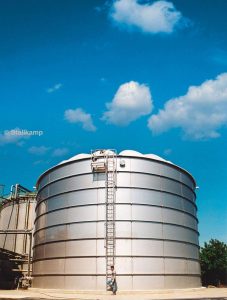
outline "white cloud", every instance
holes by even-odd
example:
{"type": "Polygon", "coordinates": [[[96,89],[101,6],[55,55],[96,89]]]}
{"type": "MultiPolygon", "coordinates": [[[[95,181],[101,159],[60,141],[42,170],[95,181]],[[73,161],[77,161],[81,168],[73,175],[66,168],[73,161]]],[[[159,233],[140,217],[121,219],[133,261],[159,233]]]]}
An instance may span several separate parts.
{"type": "Polygon", "coordinates": [[[36,160],[38,161],[34,161],[33,164],[34,166],[39,165],[49,165],[50,163],[50,161],[48,160],[36,160]]]}
{"type": "Polygon", "coordinates": [[[154,134],[159,134],[173,128],[181,128],[183,131],[185,136],[194,139],[203,139],[216,138],[220,136],[218,130],[223,126],[227,126],[227,73],[222,73],[215,79],[206,81],[199,86],[191,86],[185,95],[170,100],[166,102],[164,108],[155,115],[152,115],[148,121],[148,126],[154,134]]]}
{"type": "Polygon", "coordinates": [[[23,144],[23,140],[30,138],[30,136],[24,134],[24,131],[27,131],[19,128],[13,128],[15,129],[6,130],[2,133],[0,133],[0,147],[1,145],[10,144],[15,144],[19,146],[20,146],[23,144]]]}
{"type": "MultiPolygon", "coordinates": [[[[29,153],[40,156],[44,155],[49,151],[51,150],[51,147],[41,146],[33,146],[28,149],[28,151],[29,153]]],[[[51,156],[55,157],[59,157],[64,155],[68,153],[68,149],[66,148],[57,148],[52,150],[51,156]]]]}
{"type": "Polygon", "coordinates": [[[167,1],[158,1],[151,3],[141,4],[136,0],[118,0],[113,3],[111,12],[111,16],[114,21],[119,24],[130,27],[136,27],[142,31],[154,34],[159,33],[172,33],[177,25],[183,20],[181,12],[177,11],[172,3],[167,1]]]}
{"type": "Polygon", "coordinates": [[[50,148],[45,146],[41,146],[37,147],[38,146],[33,146],[29,148],[28,151],[29,153],[41,156],[41,155],[45,155],[49,150],[50,148]]]}
{"type": "Polygon", "coordinates": [[[63,85],[60,83],[55,84],[54,86],[47,89],[47,93],[52,93],[60,89],[63,85]]]}
{"type": "Polygon", "coordinates": [[[153,107],[152,103],[152,99],[149,87],[144,84],[140,84],[134,81],[132,81],[121,85],[118,89],[111,103],[107,103],[106,105],[108,109],[103,115],[102,120],[104,120],[108,123],[112,123],[112,124],[124,126],[128,124],[142,116],[150,113],[153,107]]]}
{"type": "Polygon", "coordinates": [[[164,150],[164,155],[168,156],[169,155],[172,153],[172,149],[169,148],[164,150]]]}
{"type": "Polygon", "coordinates": [[[64,155],[68,153],[68,149],[66,148],[57,148],[53,151],[52,156],[57,157],[63,156],[64,155]]]}
{"type": "Polygon", "coordinates": [[[95,131],[96,129],[96,128],[93,123],[91,115],[87,113],[82,109],[80,108],[76,108],[78,109],[69,109],[65,111],[64,115],[66,120],[71,123],[81,123],[84,130],[91,131],[95,131]]]}

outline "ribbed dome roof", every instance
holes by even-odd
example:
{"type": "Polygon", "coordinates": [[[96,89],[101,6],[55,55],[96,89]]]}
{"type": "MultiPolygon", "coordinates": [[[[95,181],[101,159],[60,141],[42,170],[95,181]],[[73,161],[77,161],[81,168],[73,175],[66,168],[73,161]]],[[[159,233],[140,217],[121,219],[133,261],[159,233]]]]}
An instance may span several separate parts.
{"type": "Polygon", "coordinates": [[[60,164],[62,164],[70,161],[82,159],[86,158],[90,158],[90,154],[80,153],[82,154],[78,154],[72,157],[67,160],[65,160],[59,163],[60,164]]]}
{"type": "Polygon", "coordinates": [[[126,156],[135,156],[133,157],[137,156],[140,157],[144,155],[139,152],[132,150],[124,150],[120,152],[119,155],[126,156]]]}
{"type": "Polygon", "coordinates": [[[140,157],[149,158],[155,160],[164,161],[170,163],[172,162],[166,160],[159,156],[154,154],[143,154],[137,151],[131,150],[124,150],[120,152],[119,155],[124,156],[140,157]]]}
{"type": "MultiPolygon", "coordinates": [[[[170,163],[172,162],[166,160],[159,156],[154,154],[143,154],[137,151],[133,150],[123,150],[117,155],[122,156],[147,158],[155,160],[162,161],[170,163]]],[[[91,156],[91,154],[83,153],[82,154],[78,154],[70,158],[59,163],[59,164],[63,164],[72,161],[82,159],[90,158],[91,156]]],[[[114,153],[112,152],[114,151],[106,149],[108,150],[98,150],[95,152],[93,153],[97,156],[102,156],[108,153],[110,154],[114,153]]]]}

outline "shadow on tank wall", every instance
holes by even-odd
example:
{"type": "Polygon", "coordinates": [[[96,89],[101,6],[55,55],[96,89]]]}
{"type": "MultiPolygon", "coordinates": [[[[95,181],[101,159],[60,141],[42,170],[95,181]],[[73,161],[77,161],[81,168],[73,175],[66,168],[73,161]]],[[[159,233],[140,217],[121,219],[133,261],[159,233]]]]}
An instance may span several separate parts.
{"type": "Polygon", "coordinates": [[[9,255],[3,252],[5,250],[0,249],[0,289],[15,289],[17,286],[19,278],[22,276],[22,271],[21,273],[16,262],[17,261],[11,261],[9,255]],[[18,268],[18,271],[15,270],[17,270],[18,268]]]}

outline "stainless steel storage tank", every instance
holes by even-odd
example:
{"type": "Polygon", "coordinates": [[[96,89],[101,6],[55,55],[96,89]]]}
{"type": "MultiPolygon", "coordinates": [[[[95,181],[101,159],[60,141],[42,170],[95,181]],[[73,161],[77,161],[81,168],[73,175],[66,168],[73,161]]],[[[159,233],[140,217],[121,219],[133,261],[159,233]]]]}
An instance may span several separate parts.
{"type": "MultiPolygon", "coordinates": [[[[127,150],[117,154],[117,170],[115,202],[115,265],[117,273],[117,281],[120,290],[142,290],[197,287],[201,285],[200,278],[199,252],[196,208],[195,182],[192,176],[185,170],[153,154],[144,155],[135,151],[127,150]]],[[[38,200],[36,214],[34,238],[34,262],[33,267],[34,287],[71,289],[80,290],[105,290],[106,272],[106,237],[105,233],[106,219],[106,177],[100,168],[99,172],[94,172],[91,167],[92,161],[101,162],[101,158],[97,160],[88,154],[80,154],[63,162],[42,174],[38,181],[38,200]]]]}

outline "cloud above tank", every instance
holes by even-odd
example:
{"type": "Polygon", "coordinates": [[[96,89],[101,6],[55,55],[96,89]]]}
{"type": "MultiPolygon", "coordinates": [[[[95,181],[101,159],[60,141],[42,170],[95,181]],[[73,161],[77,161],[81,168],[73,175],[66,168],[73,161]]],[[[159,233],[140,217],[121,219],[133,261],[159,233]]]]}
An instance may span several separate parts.
{"type": "Polygon", "coordinates": [[[57,91],[63,87],[63,84],[62,83],[58,83],[53,86],[47,89],[47,93],[52,93],[57,91]]]}
{"type": "Polygon", "coordinates": [[[0,146],[3,146],[9,144],[14,144],[18,146],[19,146],[23,145],[24,141],[25,140],[30,138],[32,136],[28,134],[30,131],[25,129],[21,129],[17,127],[12,129],[6,130],[5,130],[1,133],[0,131],[0,146]]]}
{"type": "Polygon", "coordinates": [[[65,155],[68,154],[69,150],[69,149],[64,147],[62,148],[57,148],[53,150],[52,155],[52,156],[56,157],[60,157],[65,155]]]}
{"type": "Polygon", "coordinates": [[[40,155],[45,155],[50,149],[50,147],[42,146],[31,146],[28,150],[28,152],[31,154],[38,155],[42,156],[40,155]]]}
{"type": "Polygon", "coordinates": [[[207,80],[198,86],[190,86],[186,94],[182,96],[172,99],[166,102],[164,108],[160,110],[157,114],[151,116],[148,121],[148,128],[155,134],[160,134],[169,130],[172,128],[181,128],[185,137],[197,140],[216,138],[220,136],[219,129],[222,127],[227,125],[227,73],[222,73],[214,79],[207,80]]]}
{"type": "Polygon", "coordinates": [[[64,147],[62,148],[56,148],[48,147],[43,145],[41,146],[32,146],[28,148],[28,153],[39,156],[43,156],[50,152],[51,150],[51,156],[54,157],[60,157],[66,155],[69,151],[69,149],[64,147]]]}
{"type": "Polygon", "coordinates": [[[125,126],[134,121],[140,117],[149,114],[152,110],[153,106],[151,93],[149,87],[144,84],[140,84],[134,81],[130,81],[121,85],[118,89],[111,103],[106,103],[107,111],[103,115],[102,120],[106,121],[107,123],[121,126],[125,126]]]}
{"type": "Polygon", "coordinates": [[[83,129],[87,131],[96,131],[96,127],[94,126],[91,114],[87,113],[82,109],[80,108],[76,108],[78,109],[67,109],[64,113],[64,119],[70,123],[76,123],[81,124],[83,129]]]}
{"type": "Polygon", "coordinates": [[[137,0],[118,0],[113,2],[111,9],[110,14],[111,19],[118,25],[124,28],[138,29],[144,32],[152,34],[163,33],[172,33],[177,26],[186,26],[187,22],[185,20],[182,16],[181,12],[177,11],[172,2],[166,1],[157,1],[150,3],[141,3],[137,0]]]}

